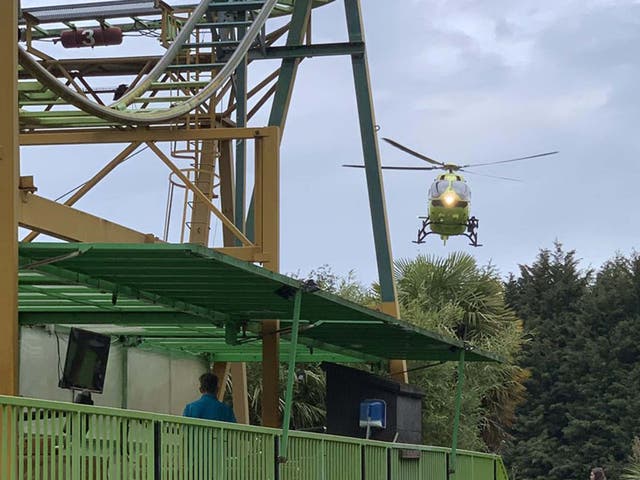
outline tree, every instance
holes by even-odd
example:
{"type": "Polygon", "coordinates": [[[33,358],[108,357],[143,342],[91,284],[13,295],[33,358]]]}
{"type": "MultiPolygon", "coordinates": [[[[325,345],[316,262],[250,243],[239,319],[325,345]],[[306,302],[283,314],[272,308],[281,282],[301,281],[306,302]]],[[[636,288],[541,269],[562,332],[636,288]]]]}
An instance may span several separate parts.
{"type": "Polygon", "coordinates": [[[640,317],[639,313],[640,299],[640,258],[635,254],[627,258],[618,254],[601,268],[585,302],[584,324],[587,337],[585,346],[591,360],[589,375],[584,382],[591,394],[591,400],[587,408],[582,409],[583,415],[581,420],[587,424],[586,435],[589,440],[586,444],[594,461],[604,465],[613,478],[620,477],[626,462],[628,446],[633,440],[633,435],[640,431],[640,419],[637,414],[640,409],[640,317]]]}
{"type": "MultiPolygon", "coordinates": [[[[528,372],[517,366],[516,362],[524,340],[521,323],[514,313],[505,303],[503,286],[498,274],[491,266],[480,268],[472,256],[461,253],[454,253],[443,259],[421,255],[412,260],[399,260],[396,264],[396,274],[402,318],[428,329],[468,342],[477,347],[499,354],[508,360],[503,364],[467,364],[465,390],[462,408],[459,441],[463,448],[499,451],[502,444],[509,436],[508,431],[515,419],[515,409],[524,399],[523,381],[528,377],[528,372]]],[[[423,388],[426,394],[423,411],[423,431],[426,443],[448,445],[451,441],[451,419],[453,419],[456,364],[448,363],[412,373],[410,380],[423,388]]]]}
{"type": "Polygon", "coordinates": [[[590,388],[582,381],[590,368],[583,355],[585,339],[581,316],[583,302],[591,277],[591,272],[580,272],[574,251],[565,252],[560,244],[556,244],[554,250],[541,250],[533,264],[520,266],[520,278],[511,277],[506,286],[507,300],[523,320],[526,331],[534,338],[525,345],[521,365],[532,372],[525,385],[528,391],[528,400],[517,410],[518,420],[514,430],[514,439],[504,458],[518,476],[530,480],[539,480],[580,478],[585,465],[572,450],[572,442],[583,433],[582,413],[573,408],[588,401],[590,388]]]}
{"type": "Polygon", "coordinates": [[[625,480],[640,480],[640,437],[635,436],[633,441],[631,454],[629,458],[629,462],[622,477],[625,480]]]}
{"type": "MultiPolygon", "coordinates": [[[[399,261],[396,265],[399,301],[403,318],[427,329],[469,342],[477,347],[500,354],[509,361],[504,364],[467,364],[465,388],[459,436],[460,448],[498,451],[508,435],[508,430],[514,420],[515,407],[523,400],[524,391],[522,383],[529,373],[515,364],[523,341],[521,322],[505,304],[503,285],[493,267],[480,268],[471,256],[464,254],[453,254],[444,259],[420,256],[414,260],[399,261]]],[[[422,388],[426,394],[423,410],[423,427],[425,444],[450,446],[455,395],[456,363],[450,362],[411,372],[410,381],[422,388]]],[[[296,381],[294,397],[293,425],[297,428],[307,428],[322,425],[324,420],[324,377],[317,364],[298,365],[300,376],[313,381],[306,385],[296,381]]],[[[379,288],[368,289],[358,282],[351,271],[345,279],[333,273],[329,267],[323,266],[303,277],[298,274],[298,278],[313,279],[322,289],[364,305],[373,306],[379,302],[379,288]]],[[[260,392],[259,371],[253,365],[249,369],[249,387],[253,422],[259,421],[260,392]]],[[[412,362],[409,367],[424,367],[417,362],[412,362]]],[[[286,366],[281,371],[281,379],[286,378],[286,366]]],[[[359,368],[369,368],[364,365],[350,365],[359,368]]]]}
{"type": "MultiPolygon", "coordinates": [[[[308,364],[297,364],[296,369],[296,376],[294,385],[292,410],[290,426],[295,429],[308,429],[325,425],[326,412],[325,403],[326,380],[324,373],[316,362],[308,364]]],[[[247,370],[248,391],[249,395],[250,423],[255,424],[261,424],[261,397],[262,393],[261,374],[261,364],[249,364],[247,370]]],[[[284,413],[285,395],[285,388],[288,371],[288,365],[281,365],[279,371],[279,410],[281,417],[284,413]]]]}
{"type": "Polygon", "coordinates": [[[611,477],[620,478],[633,433],[640,431],[640,386],[640,258],[635,254],[628,258],[619,254],[603,265],[596,276],[590,271],[580,271],[574,251],[565,252],[557,243],[553,251],[542,250],[533,265],[521,267],[520,277],[511,279],[507,288],[509,300],[524,321],[525,329],[535,337],[526,347],[522,365],[532,370],[532,377],[526,384],[529,394],[527,403],[520,408],[512,446],[507,452],[506,459],[519,474],[528,479],[562,480],[583,477],[593,465],[604,466],[611,477]]]}
{"type": "MultiPolygon", "coordinates": [[[[324,426],[326,415],[325,401],[326,383],[325,375],[317,362],[296,365],[296,380],[294,384],[291,427],[298,429],[309,429],[324,426]]],[[[328,265],[324,265],[303,276],[299,273],[291,275],[295,278],[315,281],[321,289],[357,303],[368,305],[372,304],[375,300],[373,293],[358,281],[354,271],[349,271],[345,279],[334,273],[328,265]]],[[[261,424],[261,396],[262,392],[260,364],[249,364],[247,370],[247,376],[249,396],[250,420],[252,424],[261,424]]],[[[279,371],[279,410],[282,416],[284,409],[285,386],[288,373],[288,365],[281,365],[279,371]]]]}

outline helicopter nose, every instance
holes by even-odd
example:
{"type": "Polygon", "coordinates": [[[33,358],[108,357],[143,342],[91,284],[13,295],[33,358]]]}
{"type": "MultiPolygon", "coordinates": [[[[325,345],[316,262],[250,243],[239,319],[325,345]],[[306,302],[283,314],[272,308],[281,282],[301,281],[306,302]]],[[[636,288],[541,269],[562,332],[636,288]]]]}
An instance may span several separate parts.
{"type": "Polygon", "coordinates": [[[457,200],[457,199],[456,195],[452,192],[446,192],[443,196],[442,198],[443,202],[446,207],[450,207],[454,206],[457,200]]]}

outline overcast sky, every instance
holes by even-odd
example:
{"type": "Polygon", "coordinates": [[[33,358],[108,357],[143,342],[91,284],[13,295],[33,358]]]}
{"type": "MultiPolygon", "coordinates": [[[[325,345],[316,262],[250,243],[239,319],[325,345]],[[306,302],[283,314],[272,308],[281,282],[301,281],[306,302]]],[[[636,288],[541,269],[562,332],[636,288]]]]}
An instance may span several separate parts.
{"type": "MultiPolygon", "coordinates": [[[[375,108],[381,136],[388,136],[431,157],[453,163],[487,162],[559,149],[557,156],[477,170],[484,173],[523,179],[520,184],[477,176],[467,177],[473,192],[471,212],[480,219],[479,239],[483,248],[469,247],[465,238],[451,238],[445,248],[435,235],[425,245],[414,245],[420,215],[426,215],[426,191],[434,176],[432,172],[385,172],[384,181],[393,257],[413,257],[419,253],[442,255],[458,250],[472,253],[482,265],[492,261],[504,275],[517,271],[518,264],[531,262],[540,247],[551,247],[555,239],[577,252],[585,266],[598,266],[616,252],[631,253],[640,234],[636,196],[640,175],[636,162],[640,148],[637,120],[639,110],[637,46],[640,42],[640,2],[604,0],[497,0],[455,1],[409,0],[394,2],[362,0],[375,108]]],[[[376,280],[376,266],[364,171],[341,168],[342,163],[361,163],[362,157],[350,61],[349,57],[308,59],[301,64],[282,145],[282,190],[281,271],[303,273],[327,263],[340,275],[353,269],[364,284],[376,280]]],[[[147,232],[162,235],[168,170],[145,151],[116,170],[76,207],[147,232]]],[[[22,174],[34,174],[41,194],[53,199],[87,179],[115,154],[117,146],[23,149],[22,174]]],[[[316,43],[347,40],[343,4],[338,1],[315,12],[313,31],[316,43]]],[[[417,161],[381,142],[383,165],[420,165],[417,161]]],[[[61,3],[56,1],[24,0],[23,7],[61,3]]],[[[102,54],[79,49],[70,56],[102,54]]],[[[127,39],[128,51],[136,49],[136,41],[127,39]]],[[[221,242],[219,227],[212,235],[221,242]]],[[[123,55],[117,48],[107,55],[123,55]]],[[[261,80],[256,72],[250,81],[261,80]]],[[[261,116],[253,124],[265,123],[261,116]]]]}

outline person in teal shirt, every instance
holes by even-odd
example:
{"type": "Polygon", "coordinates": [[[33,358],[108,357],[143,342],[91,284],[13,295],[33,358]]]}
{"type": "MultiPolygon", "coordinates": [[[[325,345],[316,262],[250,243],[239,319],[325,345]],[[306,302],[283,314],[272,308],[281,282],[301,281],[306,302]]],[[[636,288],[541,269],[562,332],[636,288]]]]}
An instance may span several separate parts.
{"type": "Polygon", "coordinates": [[[202,395],[200,399],[186,405],[182,416],[188,417],[236,423],[236,419],[233,411],[231,407],[224,403],[219,401],[216,396],[218,381],[217,376],[211,373],[205,373],[199,377],[200,386],[199,390],[202,395]]]}

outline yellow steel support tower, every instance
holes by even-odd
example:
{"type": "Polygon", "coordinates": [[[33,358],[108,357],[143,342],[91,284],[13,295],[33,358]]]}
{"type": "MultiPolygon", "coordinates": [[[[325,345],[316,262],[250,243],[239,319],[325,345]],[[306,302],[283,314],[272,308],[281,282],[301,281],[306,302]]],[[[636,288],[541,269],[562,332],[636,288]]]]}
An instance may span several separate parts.
{"type": "Polygon", "coordinates": [[[18,106],[16,33],[18,29],[18,0],[3,0],[0,4],[0,16],[3,20],[3,27],[0,31],[0,49],[4,72],[0,77],[0,259],[0,394],[9,395],[17,395],[19,378],[18,363],[18,300],[17,296],[18,282],[18,256],[17,245],[19,160],[18,125],[18,106]]]}

